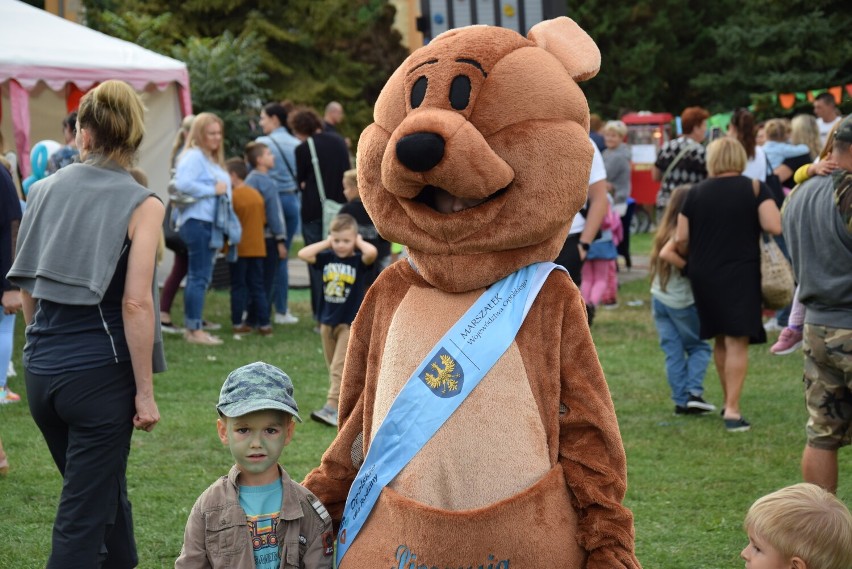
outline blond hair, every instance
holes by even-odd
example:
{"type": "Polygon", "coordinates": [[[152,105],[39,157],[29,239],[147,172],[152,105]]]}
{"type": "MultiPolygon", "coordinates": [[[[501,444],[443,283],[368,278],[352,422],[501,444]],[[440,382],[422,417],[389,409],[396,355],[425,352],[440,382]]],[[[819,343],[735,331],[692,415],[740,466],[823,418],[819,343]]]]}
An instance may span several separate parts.
{"type": "Polygon", "coordinates": [[[86,129],[91,139],[89,153],[113,160],[126,168],[135,162],[137,152],[145,133],[144,120],[145,108],[138,94],[126,83],[116,80],[108,80],[83,96],[80,103],[77,119],[81,128],[86,129]]]}
{"type": "Polygon", "coordinates": [[[778,118],[774,119],[771,119],[766,122],[764,126],[764,133],[767,140],[782,142],[786,141],[788,137],[787,121],[783,119],[778,118]]]}
{"type": "Polygon", "coordinates": [[[766,541],[786,559],[801,558],[807,565],[808,569],[849,569],[852,565],[852,515],[844,504],[832,494],[813,484],[799,483],[769,494],[757,500],[748,511],[744,523],[745,531],[753,533],[766,541]]]}
{"type": "Polygon", "coordinates": [[[745,149],[741,143],[736,139],[731,137],[722,137],[712,142],[707,146],[706,155],[707,170],[709,176],[716,176],[722,173],[731,172],[742,173],[745,168],[747,161],[747,157],[745,149]]]}
{"type": "Polygon", "coordinates": [[[676,230],[678,217],[691,185],[686,184],[675,187],[670,196],[652,243],[649,265],[649,278],[653,282],[655,276],[659,276],[660,289],[665,292],[671,275],[672,265],[659,257],[661,251],[668,241],[674,237],[676,230]]]}
{"type": "Polygon", "coordinates": [[[790,139],[792,144],[802,144],[807,145],[812,159],[819,156],[822,146],[818,127],[815,116],[804,114],[800,114],[793,118],[791,124],[791,134],[790,139]]]}
{"type": "Polygon", "coordinates": [[[344,186],[348,187],[352,187],[358,190],[357,177],[357,169],[350,169],[344,172],[342,182],[344,186]]]}
{"type": "Polygon", "coordinates": [[[358,224],[355,218],[348,214],[338,214],[331,223],[329,230],[332,232],[351,230],[358,232],[358,224]]]}
{"type": "Polygon", "coordinates": [[[837,131],[839,127],[843,121],[838,121],[830,129],[826,138],[826,141],[819,155],[819,160],[822,161],[828,159],[832,153],[833,149],[835,136],[837,131]]]}
{"type": "Polygon", "coordinates": [[[612,132],[622,138],[623,138],[627,135],[628,129],[624,122],[617,120],[612,120],[607,122],[603,129],[604,133],[608,132],[612,132]]]}
{"type": "Polygon", "coordinates": [[[224,123],[220,117],[213,113],[207,112],[202,112],[197,115],[193,121],[183,149],[198,148],[214,162],[224,169],[224,123]],[[210,154],[201,147],[201,142],[205,134],[207,127],[215,123],[219,124],[222,130],[223,142],[220,144],[215,156],[210,154]]]}
{"type": "Polygon", "coordinates": [[[191,114],[183,118],[180,128],[175,136],[170,156],[170,163],[174,166],[178,156],[185,146],[186,140],[191,129],[191,125],[195,118],[195,115],[191,114]]]}

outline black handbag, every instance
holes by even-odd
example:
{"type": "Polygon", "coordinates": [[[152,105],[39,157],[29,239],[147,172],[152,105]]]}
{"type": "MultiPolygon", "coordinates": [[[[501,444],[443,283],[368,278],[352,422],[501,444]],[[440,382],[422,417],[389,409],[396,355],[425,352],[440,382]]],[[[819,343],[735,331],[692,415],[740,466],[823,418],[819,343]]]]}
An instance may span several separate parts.
{"type": "Polygon", "coordinates": [[[171,203],[167,203],[163,226],[163,233],[166,247],[175,253],[181,255],[187,255],[187,249],[185,244],[181,238],[172,221],[173,208],[171,203]]]}
{"type": "Polygon", "coordinates": [[[767,158],[765,156],[767,170],[765,183],[770,190],[773,198],[780,210],[785,199],[785,195],[782,184],[779,177],[774,172],[767,158]]]}

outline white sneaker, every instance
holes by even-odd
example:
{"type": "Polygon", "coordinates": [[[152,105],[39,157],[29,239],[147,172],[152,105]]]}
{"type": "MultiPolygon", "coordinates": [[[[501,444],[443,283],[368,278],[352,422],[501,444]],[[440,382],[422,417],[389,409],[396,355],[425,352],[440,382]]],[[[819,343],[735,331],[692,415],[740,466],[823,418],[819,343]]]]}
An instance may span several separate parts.
{"type": "Polygon", "coordinates": [[[774,317],[767,320],[764,324],[764,328],[766,332],[779,331],[784,328],[778,324],[777,319],[774,317]]]}
{"type": "Polygon", "coordinates": [[[274,316],[274,324],[293,324],[298,323],[299,319],[295,316],[289,311],[285,312],[287,313],[282,314],[276,312],[274,316]]]}

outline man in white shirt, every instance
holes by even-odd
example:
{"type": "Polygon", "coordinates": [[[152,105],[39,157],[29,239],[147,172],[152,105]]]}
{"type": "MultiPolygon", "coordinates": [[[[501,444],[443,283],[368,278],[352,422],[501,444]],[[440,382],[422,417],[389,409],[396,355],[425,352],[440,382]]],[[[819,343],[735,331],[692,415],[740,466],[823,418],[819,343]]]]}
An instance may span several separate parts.
{"type": "Polygon", "coordinates": [[[814,101],[814,114],[818,117],[817,122],[822,146],[824,146],[829,132],[834,125],[842,119],[842,117],[836,106],[835,98],[830,92],[825,92],[816,97],[814,101]]]}

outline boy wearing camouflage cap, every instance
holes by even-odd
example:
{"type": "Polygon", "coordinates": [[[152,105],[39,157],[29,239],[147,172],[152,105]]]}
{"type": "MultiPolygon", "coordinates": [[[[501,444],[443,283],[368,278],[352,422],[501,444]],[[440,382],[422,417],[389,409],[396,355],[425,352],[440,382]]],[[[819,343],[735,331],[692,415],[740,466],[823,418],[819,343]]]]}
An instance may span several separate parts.
{"type": "Polygon", "coordinates": [[[278,461],[283,449],[291,440],[295,425],[293,419],[301,422],[293,395],[293,385],[286,373],[274,366],[261,362],[255,362],[230,372],[222,387],[217,408],[219,415],[217,429],[221,441],[228,446],[236,462],[228,474],[215,482],[197,499],[187,522],[182,550],[175,564],[176,569],[229,567],[239,569],[332,568],[333,544],[331,518],[317,498],[305,488],[291,480],[278,461]]]}

